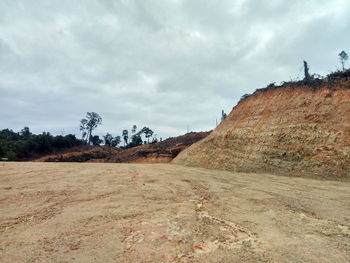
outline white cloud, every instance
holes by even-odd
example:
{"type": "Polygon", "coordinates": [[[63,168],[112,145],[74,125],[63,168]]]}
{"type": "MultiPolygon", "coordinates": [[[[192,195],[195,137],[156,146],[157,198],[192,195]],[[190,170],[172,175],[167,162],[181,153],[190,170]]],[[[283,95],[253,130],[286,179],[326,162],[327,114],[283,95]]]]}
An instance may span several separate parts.
{"type": "Polygon", "coordinates": [[[185,132],[188,124],[192,130],[207,130],[214,127],[215,119],[220,117],[221,108],[229,112],[241,96],[274,81],[278,82],[297,77],[303,59],[309,60],[312,70],[324,75],[338,66],[337,54],[349,46],[350,2],[343,0],[328,1],[324,0],[296,1],[225,0],[221,1],[177,0],[170,1],[152,0],[89,1],[1,0],[0,5],[0,92],[0,129],[9,127],[18,130],[27,124],[36,132],[47,131],[59,133],[63,130],[79,134],[78,123],[87,111],[97,111],[103,118],[103,126],[97,131],[101,134],[109,131],[115,135],[134,124],[151,126],[161,137],[174,136],[185,132]]]}

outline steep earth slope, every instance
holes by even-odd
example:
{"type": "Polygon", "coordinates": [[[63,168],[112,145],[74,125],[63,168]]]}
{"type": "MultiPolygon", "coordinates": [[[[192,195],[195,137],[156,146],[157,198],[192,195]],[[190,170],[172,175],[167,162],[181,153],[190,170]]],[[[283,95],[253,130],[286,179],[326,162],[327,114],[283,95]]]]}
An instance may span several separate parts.
{"type": "Polygon", "coordinates": [[[205,139],[193,145],[181,153],[175,158],[174,163],[246,172],[267,172],[280,174],[329,176],[333,177],[344,176],[350,176],[350,77],[350,70],[339,76],[335,74],[324,80],[313,81],[312,85],[298,84],[287,84],[262,90],[258,90],[252,95],[240,102],[223,122],[205,139]]]}

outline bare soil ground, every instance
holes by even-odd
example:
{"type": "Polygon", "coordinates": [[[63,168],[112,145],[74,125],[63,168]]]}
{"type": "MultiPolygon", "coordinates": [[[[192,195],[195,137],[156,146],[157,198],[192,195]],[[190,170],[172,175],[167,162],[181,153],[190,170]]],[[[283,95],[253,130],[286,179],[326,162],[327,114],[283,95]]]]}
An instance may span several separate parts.
{"type": "Polygon", "coordinates": [[[185,167],[171,164],[150,164],[38,163],[0,163],[0,262],[190,262],[350,262],[350,181],[331,181],[260,174],[245,174],[185,167]]]}

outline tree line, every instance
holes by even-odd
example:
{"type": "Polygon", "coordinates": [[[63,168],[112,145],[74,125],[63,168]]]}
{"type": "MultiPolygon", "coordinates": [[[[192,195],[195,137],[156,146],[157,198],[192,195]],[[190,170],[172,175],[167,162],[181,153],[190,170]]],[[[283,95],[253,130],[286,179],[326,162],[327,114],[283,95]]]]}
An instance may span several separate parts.
{"type": "Polygon", "coordinates": [[[34,158],[44,154],[48,154],[53,152],[78,146],[87,145],[98,146],[103,145],[109,147],[129,148],[148,143],[154,143],[158,141],[156,134],[148,127],[144,127],[138,130],[137,126],[134,124],[130,131],[125,128],[120,136],[114,136],[108,132],[101,138],[97,135],[93,135],[93,131],[100,125],[102,125],[102,119],[100,115],[94,112],[87,112],[86,117],[80,121],[80,129],[82,132],[82,138],[80,139],[73,134],[53,136],[48,131],[37,135],[32,133],[28,127],[24,127],[20,132],[14,132],[13,130],[7,129],[0,130],[0,158],[12,161],[34,158]],[[142,139],[144,135],[145,140],[142,139]]]}
{"type": "Polygon", "coordinates": [[[148,127],[144,127],[139,130],[137,126],[134,124],[131,130],[125,129],[123,130],[121,135],[113,137],[113,135],[107,132],[102,139],[97,135],[93,135],[92,132],[100,125],[102,125],[102,117],[98,113],[92,112],[87,112],[85,118],[81,119],[80,124],[80,130],[82,133],[82,138],[86,143],[88,145],[100,146],[103,142],[105,146],[117,147],[123,142],[122,148],[129,148],[137,146],[148,143],[154,143],[159,141],[156,135],[153,130],[148,127]],[[143,135],[146,139],[145,142],[142,138],[143,135]]]}
{"type": "Polygon", "coordinates": [[[0,158],[4,158],[10,160],[19,160],[33,157],[39,155],[50,153],[54,151],[69,148],[76,146],[84,145],[86,143],[82,140],[78,139],[75,135],[71,134],[64,136],[54,136],[47,132],[37,135],[31,133],[29,127],[25,127],[19,132],[15,132],[9,129],[4,129],[0,131],[0,158]]]}

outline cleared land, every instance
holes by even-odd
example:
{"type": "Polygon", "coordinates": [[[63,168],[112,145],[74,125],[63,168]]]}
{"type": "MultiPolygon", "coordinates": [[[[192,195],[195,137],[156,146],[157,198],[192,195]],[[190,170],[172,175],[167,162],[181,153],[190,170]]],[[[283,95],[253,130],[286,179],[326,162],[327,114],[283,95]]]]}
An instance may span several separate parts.
{"type": "Polygon", "coordinates": [[[0,163],[0,262],[279,262],[350,262],[350,181],[330,181],[269,175],[235,173],[165,164],[125,164],[29,163],[0,163]]]}

